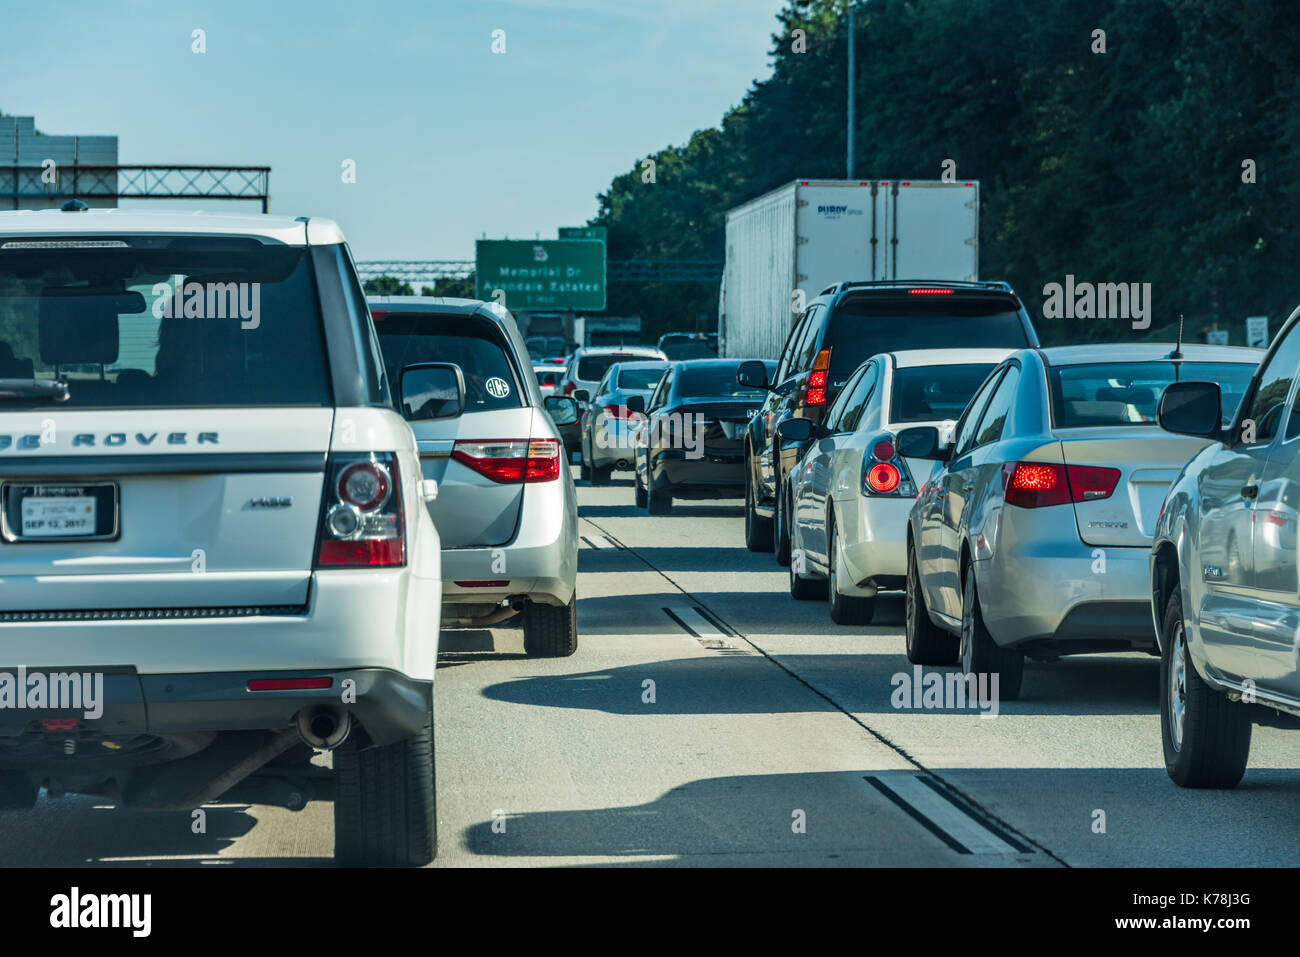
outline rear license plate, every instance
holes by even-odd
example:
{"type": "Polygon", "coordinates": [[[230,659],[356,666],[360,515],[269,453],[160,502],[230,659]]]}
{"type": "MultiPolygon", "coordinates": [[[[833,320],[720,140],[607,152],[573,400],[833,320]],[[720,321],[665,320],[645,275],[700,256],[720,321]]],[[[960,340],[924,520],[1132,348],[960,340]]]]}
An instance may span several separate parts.
{"type": "Polygon", "coordinates": [[[11,542],[35,541],[112,539],[118,535],[118,486],[114,483],[101,483],[89,485],[35,484],[6,483],[0,488],[3,516],[2,531],[5,540],[11,542]]]}

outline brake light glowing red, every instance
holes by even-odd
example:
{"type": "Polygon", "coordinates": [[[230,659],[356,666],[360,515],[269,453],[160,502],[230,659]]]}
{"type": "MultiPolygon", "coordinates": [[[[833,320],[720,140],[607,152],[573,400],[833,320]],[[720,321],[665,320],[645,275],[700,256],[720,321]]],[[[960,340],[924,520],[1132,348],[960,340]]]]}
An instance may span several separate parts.
{"type": "Polygon", "coordinates": [[[1112,493],[1118,482],[1120,470],[1106,467],[1063,465],[1052,463],[1019,462],[1003,465],[1004,498],[1007,504],[1030,508],[1104,499],[1112,493]]]}
{"type": "Polygon", "coordinates": [[[914,295],[950,295],[954,291],[950,288],[927,288],[923,287],[909,289],[909,294],[914,295]]]}
{"type": "Polygon", "coordinates": [[[880,493],[889,493],[898,488],[901,478],[898,468],[892,464],[886,462],[874,465],[869,469],[866,478],[868,486],[874,491],[880,493]]]}

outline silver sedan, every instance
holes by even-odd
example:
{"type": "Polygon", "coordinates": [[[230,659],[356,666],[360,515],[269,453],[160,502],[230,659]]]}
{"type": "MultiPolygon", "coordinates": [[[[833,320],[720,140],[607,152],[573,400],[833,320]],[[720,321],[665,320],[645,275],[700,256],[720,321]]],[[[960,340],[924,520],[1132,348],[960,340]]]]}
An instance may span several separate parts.
{"type": "Polygon", "coordinates": [[[1191,378],[1221,383],[1224,417],[1232,416],[1262,354],[1261,350],[1205,346],[1152,345],[1077,346],[1016,352],[991,374],[962,414],[949,447],[939,448],[936,428],[908,428],[897,435],[900,453],[939,461],[910,511],[907,533],[906,636],[909,659],[918,665],[960,663],[964,673],[999,675],[999,696],[1009,700],[1019,695],[1025,656],[1051,660],[1065,654],[1156,648],[1147,560],[1162,500],[1184,465],[1208,443],[1205,439],[1167,434],[1156,425],[1156,405],[1166,385],[1191,378]]]}

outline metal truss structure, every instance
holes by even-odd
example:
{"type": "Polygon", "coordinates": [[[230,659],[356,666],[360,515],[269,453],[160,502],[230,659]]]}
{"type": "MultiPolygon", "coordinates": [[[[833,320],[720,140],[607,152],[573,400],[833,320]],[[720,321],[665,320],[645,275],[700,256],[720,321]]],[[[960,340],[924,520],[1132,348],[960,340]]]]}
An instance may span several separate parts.
{"type": "Polygon", "coordinates": [[[87,199],[183,199],[260,201],[263,214],[269,210],[269,183],[270,167],[254,166],[124,165],[62,165],[54,167],[55,183],[43,182],[44,170],[39,167],[0,167],[0,203],[18,208],[21,200],[74,198],[87,199]]]}

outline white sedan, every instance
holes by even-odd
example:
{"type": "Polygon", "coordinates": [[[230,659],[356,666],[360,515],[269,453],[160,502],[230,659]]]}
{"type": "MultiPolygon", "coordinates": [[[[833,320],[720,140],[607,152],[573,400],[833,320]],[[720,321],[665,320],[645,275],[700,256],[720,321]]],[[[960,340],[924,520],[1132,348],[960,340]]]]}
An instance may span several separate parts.
{"type": "Polygon", "coordinates": [[[840,624],[868,624],[873,616],[876,591],[903,588],[906,576],[906,533],[909,510],[933,466],[930,461],[905,459],[898,454],[893,439],[900,429],[918,424],[950,429],[984,379],[1009,353],[1005,348],[884,352],[865,361],[850,377],[819,425],[803,419],[789,419],[779,427],[781,442],[802,446],[800,460],[790,476],[785,502],[791,513],[786,516],[792,531],[791,594],[798,599],[829,597],[831,619],[840,624]]]}

